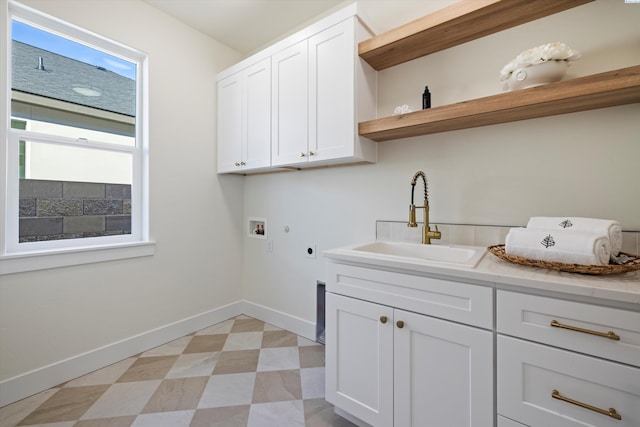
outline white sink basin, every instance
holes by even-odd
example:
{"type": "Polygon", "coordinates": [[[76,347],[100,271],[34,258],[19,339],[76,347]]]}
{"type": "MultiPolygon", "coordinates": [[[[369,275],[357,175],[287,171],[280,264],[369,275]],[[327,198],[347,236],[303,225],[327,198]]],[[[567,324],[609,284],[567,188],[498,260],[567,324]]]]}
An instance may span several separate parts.
{"type": "Polygon", "coordinates": [[[428,260],[455,263],[466,263],[473,258],[476,253],[475,249],[467,248],[446,246],[403,243],[376,242],[352,248],[355,250],[380,254],[428,260]]]}
{"type": "Polygon", "coordinates": [[[400,265],[409,266],[413,264],[417,266],[451,266],[471,268],[475,268],[486,252],[485,247],[450,245],[452,246],[436,245],[427,245],[412,243],[390,242],[372,242],[369,243],[326,251],[325,255],[331,258],[342,259],[372,263],[391,264],[395,263],[400,265]]]}

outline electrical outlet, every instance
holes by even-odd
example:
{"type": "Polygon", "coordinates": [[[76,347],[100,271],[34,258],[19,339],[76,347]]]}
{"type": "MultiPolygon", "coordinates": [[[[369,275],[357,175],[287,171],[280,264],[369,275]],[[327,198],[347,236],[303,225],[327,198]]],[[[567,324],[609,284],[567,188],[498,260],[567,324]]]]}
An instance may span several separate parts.
{"type": "Polygon", "coordinates": [[[305,257],[308,258],[316,258],[316,245],[314,244],[308,244],[304,246],[305,253],[305,257]]]}

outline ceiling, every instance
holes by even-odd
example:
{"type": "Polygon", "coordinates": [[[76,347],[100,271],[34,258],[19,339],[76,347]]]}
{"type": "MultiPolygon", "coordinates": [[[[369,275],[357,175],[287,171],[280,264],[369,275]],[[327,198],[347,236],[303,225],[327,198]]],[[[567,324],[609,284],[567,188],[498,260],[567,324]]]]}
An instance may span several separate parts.
{"type": "Polygon", "coordinates": [[[296,29],[306,22],[343,2],[343,0],[145,0],[146,2],[224,44],[245,55],[253,52],[279,37],[296,29]]]}
{"type": "MultiPolygon", "coordinates": [[[[246,56],[263,48],[286,35],[291,34],[312,22],[320,15],[329,13],[356,0],[144,0],[144,1],[246,56]]],[[[456,2],[458,0],[357,0],[359,14],[376,35],[389,30],[456,2]]]]}

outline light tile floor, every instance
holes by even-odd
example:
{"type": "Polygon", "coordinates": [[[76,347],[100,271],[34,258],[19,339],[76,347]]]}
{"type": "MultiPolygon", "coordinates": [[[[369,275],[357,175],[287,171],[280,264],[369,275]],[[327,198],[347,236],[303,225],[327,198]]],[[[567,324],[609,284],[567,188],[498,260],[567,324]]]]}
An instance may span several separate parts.
{"type": "Polygon", "coordinates": [[[324,401],[324,346],[247,316],[238,316],[63,384],[0,409],[0,427],[30,426],[51,427],[291,427],[295,426],[318,427],[346,427],[354,425],[335,414],[332,405],[324,401]]]}

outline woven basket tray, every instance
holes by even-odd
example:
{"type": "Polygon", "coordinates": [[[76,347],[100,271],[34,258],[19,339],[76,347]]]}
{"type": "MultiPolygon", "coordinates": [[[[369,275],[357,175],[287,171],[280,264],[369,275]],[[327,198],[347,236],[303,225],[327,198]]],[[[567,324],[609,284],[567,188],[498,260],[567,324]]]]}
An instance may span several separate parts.
{"type": "Polygon", "coordinates": [[[626,253],[622,254],[634,258],[623,264],[595,265],[590,265],[572,264],[556,262],[533,260],[513,255],[506,254],[505,249],[505,245],[494,245],[488,247],[488,251],[500,258],[507,261],[521,265],[537,267],[560,271],[578,273],[598,275],[623,273],[640,270],[640,257],[626,253]]]}

